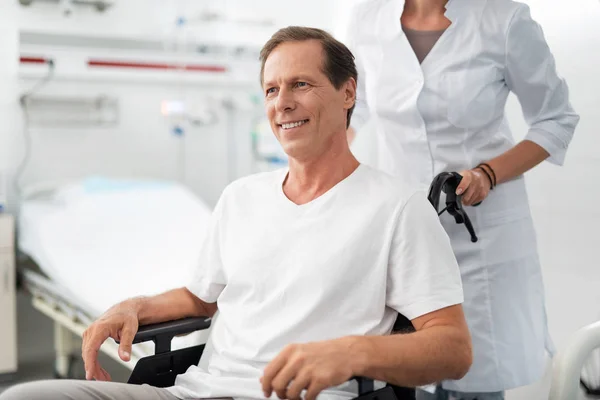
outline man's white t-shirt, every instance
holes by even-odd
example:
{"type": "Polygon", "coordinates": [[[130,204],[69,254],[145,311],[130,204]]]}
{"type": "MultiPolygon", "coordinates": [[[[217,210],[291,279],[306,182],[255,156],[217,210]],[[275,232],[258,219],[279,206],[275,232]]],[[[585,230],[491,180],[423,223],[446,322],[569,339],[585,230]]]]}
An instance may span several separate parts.
{"type": "MultiPolygon", "coordinates": [[[[403,181],[361,164],[353,173],[321,196],[306,204],[296,205],[285,196],[282,186],[288,170],[258,174],[238,180],[226,188],[217,204],[201,254],[200,265],[188,289],[205,302],[218,302],[219,314],[213,324],[210,339],[213,350],[206,369],[194,366],[178,378],[171,392],[181,398],[233,397],[238,398],[264,398],[259,380],[266,365],[288,344],[327,340],[350,335],[384,335],[390,333],[398,312],[411,319],[448,306],[462,303],[463,295],[459,270],[447,236],[425,194],[412,189],[403,181]]],[[[321,393],[320,399],[356,397],[356,392],[350,391],[353,385],[344,385],[321,393]]]]}

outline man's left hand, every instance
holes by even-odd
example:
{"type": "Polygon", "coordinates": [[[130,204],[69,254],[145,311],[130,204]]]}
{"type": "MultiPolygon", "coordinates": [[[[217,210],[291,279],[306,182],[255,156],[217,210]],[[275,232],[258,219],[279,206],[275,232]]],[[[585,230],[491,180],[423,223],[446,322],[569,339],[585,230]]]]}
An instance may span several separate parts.
{"type": "Polygon", "coordinates": [[[306,389],[305,400],[314,400],[322,390],[342,384],[355,376],[355,366],[358,357],[353,357],[352,346],[354,340],[351,336],[338,339],[312,343],[288,345],[266,367],[261,381],[264,394],[268,399],[274,390],[280,399],[300,399],[302,391],[306,389]]]}

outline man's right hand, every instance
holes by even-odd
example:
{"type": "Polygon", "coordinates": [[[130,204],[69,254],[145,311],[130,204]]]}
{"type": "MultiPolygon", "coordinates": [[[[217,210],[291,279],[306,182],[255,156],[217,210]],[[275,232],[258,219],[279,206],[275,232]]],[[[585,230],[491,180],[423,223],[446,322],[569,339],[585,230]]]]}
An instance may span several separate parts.
{"type": "Polygon", "coordinates": [[[132,343],[140,323],[149,324],[180,319],[186,317],[194,317],[199,316],[212,317],[218,309],[217,303],[207,303],[199,299],[186,288],[182,287],[154,296],[133,298],[122,302],[112,307],[106,312],[83,333],[82,353],[85,366],[86,376],[88,380],[94,379],[104,381],[111,380],[110,375],[98,364],[98,353],[103,342],[110,337],[120,342],[119,349],[119,357],[124,361],[130,361],[131,355],[132,343]]]}
{"type": "Polygon", "coordinates": [[[83,334],[82,353],[86,374],[86,379],[90,380],[94,379],[100,381],[110,381],[111,377],[100,365],[98,359],[98,354],[101,346],[108,337],[120,341],[119,350],[119,357],[124,361],[129,361],[131,356],[132,343],[139,326],[137,300],[131,299],[118,304],[112,307],[86,329],[83,334]]]}

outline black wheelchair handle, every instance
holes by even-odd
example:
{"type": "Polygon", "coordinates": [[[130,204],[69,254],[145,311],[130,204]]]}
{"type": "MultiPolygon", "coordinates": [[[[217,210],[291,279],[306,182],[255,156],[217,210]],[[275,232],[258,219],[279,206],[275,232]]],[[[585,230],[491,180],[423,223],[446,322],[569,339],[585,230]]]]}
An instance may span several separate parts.
{"type": "MultiPolygon", "coordinates": [[[[465,225],[471,237],[471,242],[477,242],[478,239],[475,233],[474,227],[462,205],[462,196],[456,194],[456,190],[463,178],[458,172],[442,172],[435,177],[430,186],[429,190],[428,199],[440,216],[440,214],[446,211],[455,218],[456,223],[465,225]],[[447,194],[445,199],[446,207],[441,213],[438,209],[441,192],[447,194]]],[[[481,202],[472,205],[475,207],[479,206],[481,202]]]]}

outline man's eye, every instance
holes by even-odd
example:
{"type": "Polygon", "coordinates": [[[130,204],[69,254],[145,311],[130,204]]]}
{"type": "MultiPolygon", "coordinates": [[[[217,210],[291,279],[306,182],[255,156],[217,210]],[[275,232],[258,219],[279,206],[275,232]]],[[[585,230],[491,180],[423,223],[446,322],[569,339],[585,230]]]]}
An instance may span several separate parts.
{"type": "Polygon", "coordinates": [[[273,88],[270,88],[266,90],[266,94],[268,95],[272,93],[275,93],[273,92],[277,89],[273,88]]]}
{"type": "Polygon", "coordinates": [[[296,85],[298,87],[306,87],[308,84],[305,82],[297,82],[296,85]]]}

